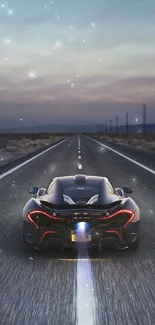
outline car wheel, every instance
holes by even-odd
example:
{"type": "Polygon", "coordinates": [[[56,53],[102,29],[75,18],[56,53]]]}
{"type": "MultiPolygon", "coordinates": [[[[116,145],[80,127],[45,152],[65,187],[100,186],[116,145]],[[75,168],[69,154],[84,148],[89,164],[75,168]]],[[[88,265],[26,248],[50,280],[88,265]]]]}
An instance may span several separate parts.
{"type": "Polygon", "coordinates": [[[34,248],[26,239],[23,233],[23,248],[27,251],[33,251],[34,249],[34,248]]]}
{"type": "Polygon", "coordinates": [[[46,249],[40,248],[36,246],[36,247],[30,244],[26,239],[23,233],[23,245],[25,250],[30,251],[35,251],[33,250],[41,252],[44,251],[48,250],[46,249]]]}
{"type": "Polygon", "coordinates": [[[139,245],[139,233],[135,241],[129,245],[129,249],[136,250],[138,249],[139,245]]]}

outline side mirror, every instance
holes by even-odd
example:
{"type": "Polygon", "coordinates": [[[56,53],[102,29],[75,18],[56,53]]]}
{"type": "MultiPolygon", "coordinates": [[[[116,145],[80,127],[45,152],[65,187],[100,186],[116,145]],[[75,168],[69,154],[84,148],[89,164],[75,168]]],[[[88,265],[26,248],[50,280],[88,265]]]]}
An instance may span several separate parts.
{"type": "Polygon", "coordinates": [[[132,194],[133,192],[131,188],[127,187],[123,187],[123,190],[125,194],[132,194]]]}
{"type": "Polygon", "coordinates": [[[29,187],[28,193],[32,194],[36,194],[38,191],[38,187],[31,187],[30,189],[29,187]]]}
{"type": "Polygon", "coordinates": [[[46,189],[44,188],[40,188],[38,191],[37,196],[41,196],[45,194],[46,193],[46,189]]]}

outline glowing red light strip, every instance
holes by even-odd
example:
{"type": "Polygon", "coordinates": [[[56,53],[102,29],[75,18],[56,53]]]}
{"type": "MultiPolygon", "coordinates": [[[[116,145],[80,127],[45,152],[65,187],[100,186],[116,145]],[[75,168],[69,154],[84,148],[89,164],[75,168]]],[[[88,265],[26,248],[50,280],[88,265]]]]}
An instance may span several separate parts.
{"type": "Polygon", "coordinates": [[[128,223],[132,221],[135,216],[134,212],[130,210],[120,210],[118,211],[113,214],[112,215],[99,218],[97,219],[100,220],[106,220],[111,218],[121,213],[127,213],[131,215],[131,217],[126,223],[124,226],[124,229],[126,227],[128,223]]]}
{"type": "Polygon", "coordinates": [[[132,213],[131,217],[126,223],[124,226],[124,228],[134,219],[135,215],[136,214],[132,213]]]}
{"type": "Polygon", "coordinates": [[[27,215],[29,220],[36,226],[36,227],[38,231],[39,227],[31,217],[31,215],[39,213],[40,214],[42,214],[54,220],[61,220],[63,219],[52,216],[47,213],[43,211],[32,211],[27,215]]]}
{"type": "Polygon", "coordinates": [[[121,238],[118,232],[114,230],[108,230],[110,231],[106,231],[106,233],[116,233],[121,241],[121,238]]]}
{"type": "Polygon", "coordinates": [[[33,220],[30,215],[29,213],[27,216],[30,221],[34,224],[38,231],[39,227],[33,220]]]}
{"type": "Polygon", "coordinates": [[[40,243],[47,234],[54,234],[58,232],[56,231],[48,231],[44,232],[44,233],[41,238],[39,242],[40,243]]]}
{"type": "Polygon", "coordinates": [[[47,213],[43,211],[33,211],[28,214],[31,214],[29,215],[38,213],[42,214],[46,215],[46,216],[55,220],[63,220],[60,218],[56,217],[52,215],[50,215],[47,213]]]}

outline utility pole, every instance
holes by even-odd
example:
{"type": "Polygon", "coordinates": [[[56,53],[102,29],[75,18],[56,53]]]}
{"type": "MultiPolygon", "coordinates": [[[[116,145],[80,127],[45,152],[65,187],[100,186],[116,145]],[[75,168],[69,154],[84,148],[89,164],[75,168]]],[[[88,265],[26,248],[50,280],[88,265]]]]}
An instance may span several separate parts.
{"type": "Polygon", "coordinates": [[[129,134],[129,129],[128,116],[128,112],[126,112],[126,131],[127,137],[129,134]]]}
{"type": "Polygon", "coordinates": [[[110,134],[112,134],[112,119],[110,119],[110,134]]]}
{"type": "Polygon", "coordinates": [[[107,134],[107,119],[105,122],[105,134],[107,134]]]}
{"type": "Polygon", "coordinates": [[[144,102],[143,107],[143,135],[146,135],[146,105],[144,102]]]}
{"type": "Polygon", "coordinates": [[[119,134],[118,121],[118,116],[116,116],[116,130],[117,136],[119,134]]]}
{"type": "Polygon", "coordinates": [[[103,132],[103,121],[102,123],[102,134],[103,132]]]}

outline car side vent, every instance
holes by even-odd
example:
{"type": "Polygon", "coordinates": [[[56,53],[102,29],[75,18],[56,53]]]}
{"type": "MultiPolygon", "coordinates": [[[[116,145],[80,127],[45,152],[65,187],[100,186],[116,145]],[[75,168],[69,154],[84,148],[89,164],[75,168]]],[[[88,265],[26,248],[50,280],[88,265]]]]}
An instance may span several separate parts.
{"type": "Polygon", "coordinates": [[[74,178],[73,177],[75,183],[78,184],[82,185],[86,183],[88,178],[87,176],[83,174],[78,174],[80,175],[75,175],[74,178]]]}

